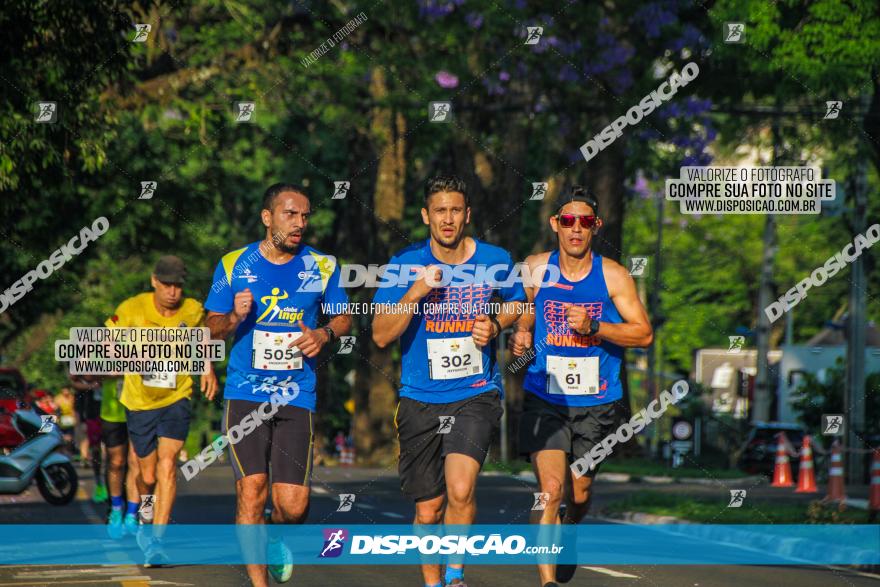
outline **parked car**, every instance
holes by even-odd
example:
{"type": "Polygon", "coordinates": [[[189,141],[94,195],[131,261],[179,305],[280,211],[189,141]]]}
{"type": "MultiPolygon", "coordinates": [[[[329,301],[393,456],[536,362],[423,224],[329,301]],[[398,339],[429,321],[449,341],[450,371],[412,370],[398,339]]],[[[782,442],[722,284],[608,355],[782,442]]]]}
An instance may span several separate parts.
{"type": "MultiPolygon", "coordinates": [[[[795,451],[799,451],[803,438],[807,433],[803,427],[797,424],[791,423],[771,422],[767,423],[757,423],[751,428],[740,456],[738,467],[749,474],[762,474],[772,477],[774,468],[779,434],[784,432],[787,439],[795,451]]],[[[797,458],[792,458],[792,470],[796,476],[797,458]]]]}
{"type": "Polygon", "coordinates": [[[12,425],[12,414],[19,409],[28,406],[29,402],[26,384],[24,378],[16,368],[0,368],[0,449],[17,447],[24,439],[12,425]]]}

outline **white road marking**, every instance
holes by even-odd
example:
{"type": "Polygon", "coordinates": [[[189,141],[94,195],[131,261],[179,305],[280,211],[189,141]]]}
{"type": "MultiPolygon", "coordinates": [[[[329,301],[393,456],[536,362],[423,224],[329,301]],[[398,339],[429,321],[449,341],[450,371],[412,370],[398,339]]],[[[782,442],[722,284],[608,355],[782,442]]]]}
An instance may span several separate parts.
{"type": "MultiPolygon", "coordinates": [[[[14,582],[16,583],[0,583],[0,587],[30,587],[46,585],[83,585],[84,580],[72,580],[58,581],[60,580],[43,581],[35,583],[30,580],[24,583],[14,582]]],[[[116,585],[120,582],[112,579],[89,579],[87,583],[91,585],[98,584],[111,584],[116,585]]]]}
{"type": "Polygon", "coordinates": [[[329,494],[329,491],[323,488],[324,487],[315,486],[311,488],[313,492],[320,495],[324,495],[329,494]]]}
{"type": "Polygon", "coordinates": [[[639,576],[634,575],[600,567],[588,566],[581,566],[581,568],[593,571],[599,573],[618,578],[625,578],[640,579],[639,576]]]}
{"type": "Polygon", "coordinates": [[[856,575],[876,579],[880,578],[880,574],[854,570],[855,569],[834,565],[824,565],[829,568],[840,571],[845,572],[856,575]]]}
{"type": "Polygon", "coordinates": [[[387,517],[393,518],[396,519],[404,519],[404,516],[400,514],[393,512],[381,512],[381,514],[387,517]]]}
{"type": "Polygon", "coordinates": [[[142,570],[133,565],[121,565],[117,566],[53,568],[33,567],[35,570],[16,573],[12,578],[16,580],[21,580],[26,582],[6,582],[0,583],[0,587],[32,585],[91,584],[130,584],[145,585],[151,581],[151,577],[142,574],[142,570]]]}
{"type": "Polygon", "coordinates": [[[367,504],[358,504],[357,508],[358,507],[362,509],[373,510],[375,510],[375,507],[371,505],[367,504]]]}
{"type": "Polygon", "coordinates": [[[61,578],[72,578],[83,575],[118,575],[121,570],[117,567],[88,567],[84,568],[78,567],[76,568],[65,568],[40,570],[18,573],[13,576],[17,579],[38,579],[61,578]]]}

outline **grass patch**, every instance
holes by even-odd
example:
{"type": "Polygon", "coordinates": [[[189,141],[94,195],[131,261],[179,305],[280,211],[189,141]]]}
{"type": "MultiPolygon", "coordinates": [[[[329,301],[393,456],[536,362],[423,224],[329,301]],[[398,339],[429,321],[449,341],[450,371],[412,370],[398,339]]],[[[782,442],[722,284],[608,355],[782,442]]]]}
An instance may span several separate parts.
{"type": "MultiPolygon", "coordinates": [[[[669,476],[677,479],[686,478],[729,479],[742,478],[750,475],[735,469],[721,469],[706,467],[702,468],[694,467],[672,468],[665,463],[644,459],[634,458],[615,461],[603,462],[600,467],[599,472],[618,473],[625,473],[640,477],[647,476],[669,476]]],[[[517,460],[505,462],[499,460],[493,461],[487,460],[483,467],[483,471],[498,471],[513,474],[532,470],[531,464],[523,460],[517,460]]]]}
{"type": "Polygon", "coordinates": [[[626,473],[637,476],[669,476],[675,478],[686,478],[729,479],[740,478],[750,476],[736,469],[722,469],[707,467],[688,467],[672,468],[667,463],[635,458],[602,463],[599,472],[626,473]]]}
{"type": "Polygon", "coordinates": [[[863,524],[868,522],[868,511],[850,508],[842,510],[835,506],[826,506],[817,501],[806,504],[781,504],[777,502],[747,499],[741,508],[727,508],[727,500],[687,497],[679,494],[654,491],[643,491],[613,502],[604,508],[605,513],[613,515],[628,512],[639,512],[651,514],[671,516],[699,523],[730,524],[863,524]]]}
{"type": "Polygon", "coordinates": [[[506,462],[498,460],[494,461],[488,459],[484,464],[482,468],[483,471],[497,471],[512,474],[517,474],[523,471],[532,471],[532,467],[530,463],[522,460],[508,461],[506,462]]]}

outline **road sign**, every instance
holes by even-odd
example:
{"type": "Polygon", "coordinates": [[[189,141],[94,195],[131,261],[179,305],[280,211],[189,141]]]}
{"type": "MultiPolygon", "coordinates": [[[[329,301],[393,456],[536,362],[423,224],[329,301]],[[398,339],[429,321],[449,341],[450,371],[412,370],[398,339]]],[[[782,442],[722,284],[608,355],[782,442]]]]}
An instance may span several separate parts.
{"type": "Polygon", "coordinates": [[[672,433],[674,439],[680,441],[691,440],[693,433],[693,426],[689,420],[678,418],[673,418],[672,433]]]}

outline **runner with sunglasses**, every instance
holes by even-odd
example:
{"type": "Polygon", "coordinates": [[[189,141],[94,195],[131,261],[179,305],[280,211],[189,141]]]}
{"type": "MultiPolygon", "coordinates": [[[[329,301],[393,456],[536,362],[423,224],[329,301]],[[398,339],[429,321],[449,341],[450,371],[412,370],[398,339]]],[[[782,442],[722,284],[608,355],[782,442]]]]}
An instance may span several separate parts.
{"type": "MultiPolygon", "coordinates": [[[[572,461],[587,453],[616,427],[622,415],[620,369],[626,347],[643,347],[652,344],[653,334],[648,316],[637,294],[634,282],[626,269],[616,262],[592,252],[591,241],[603,224],[598,215],[598,201],[579,186],[575,186],[549,221],[558,241],[558,249],[530,256],[527,260],[535,286],[525,288],[534,308],[518,321],[510,343],[514,356],[533,355],[523,384],[526,392],[519,429],[519,450],[532,461],[545,508],[533,511],[533,523],[558,524],[560,507],[565,495],[566,508],[562,524],[578,524],[588,512],[595,469],[583,476],[575,477],[570,468],[572,461]],[[544,284],[542,267],[556,266],[561,272],[557,283],[544,284]],[[531,352],[533,327],[537,343],[531,352]]],[[[538,569],[542,587],[569,582],[578,566],[539,564],[538,569]]]]}

